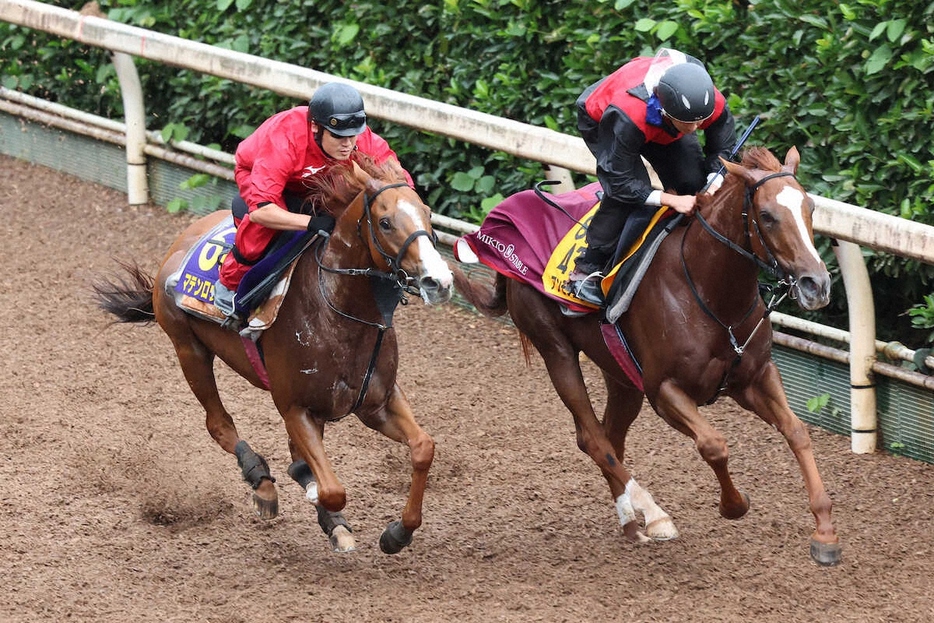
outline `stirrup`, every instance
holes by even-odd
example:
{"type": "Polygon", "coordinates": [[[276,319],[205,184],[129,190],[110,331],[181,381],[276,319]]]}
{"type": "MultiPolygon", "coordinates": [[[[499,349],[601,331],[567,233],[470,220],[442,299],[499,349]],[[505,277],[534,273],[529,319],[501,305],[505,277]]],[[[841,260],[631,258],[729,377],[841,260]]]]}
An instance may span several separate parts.
{"type": "Polygon", "coordinates": [[[222,321],[221,326],[222,328],[231,330],[239,333],[243,325],[243,322],[240,316],[236,314],[230,314],[222,321]]]}

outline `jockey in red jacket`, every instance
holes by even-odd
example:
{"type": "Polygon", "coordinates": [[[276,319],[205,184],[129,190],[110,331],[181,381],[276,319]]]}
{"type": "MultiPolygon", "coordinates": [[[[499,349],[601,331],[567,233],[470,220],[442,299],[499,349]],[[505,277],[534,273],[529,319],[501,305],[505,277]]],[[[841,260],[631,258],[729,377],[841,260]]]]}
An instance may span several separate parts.
{"type": "MultiPolygon", "coordinates": [[[[276,114],[269,118],[238,146],[235,156],[235,178],[240,194],[232,203],[237,227],[234,248],[228,253],[220,270],[220,278],[215,285],[215,305],[229,316],[233,311],[233,294],[245,273],[262,258],[270,244],[281,230],[302,231],[311,228],[320,229],[321,220],[299,212],[307,189],[307,179],[326,173],[335,164],[346,163],[356,149],[369,156],[378,164],[397,157],[386,141],[367,128],[362,97],[352,86],[341,83],[326,83],[316,91],[307,106],[300,106],[276,114]]],[[[407,181],[412,185],[411,176],[406,172],[407,181]]]]}
{"type": "MultiPolygon", "coordinates": [[[[721,165],[717,156],[728,157],[735,140],[735,121],[722,95],[699,60],[675,50],[662,49],[653,57],[638,57],[625,64],[608,76],[587,88],[577,100],[578,128],[587,145],[596,158],[596,170],[604,195],[587,231],[588,249],[577,259],[575,271],[570,275],[573,292],[582,299],[601,305],[603,296],[599,286],[607,263],[624,255],[648,224],[658,207],[664,205],[685,214],[693,213],[695,196],[707,181],[712,181],[721,165]],[[653,188],[642,157],[650,163],[660,179],[664,192],[653,188]],[[706,133],[703,149],[696,133],[700,129],[706,133]]],[[[715,191],[720,184],[714,181],[709,192],[715,191]]]]}

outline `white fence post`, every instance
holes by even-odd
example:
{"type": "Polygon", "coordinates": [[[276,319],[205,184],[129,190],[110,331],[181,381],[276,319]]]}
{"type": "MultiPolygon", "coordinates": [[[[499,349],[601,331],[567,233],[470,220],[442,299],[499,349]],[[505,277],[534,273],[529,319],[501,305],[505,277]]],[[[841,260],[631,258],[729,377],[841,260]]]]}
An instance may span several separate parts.
{"type": "Polygon", "coordinates": [[[849,366],[850,370],[851,448],[854,453],[873,453],[877,447],[877,403],[872,368],[876,358],[875,337],[875,310],[869,278],[860,247],[852,242],[838,241],[834,249],[844,282],[848,304],[850,335],[850,345],[849,366]]]}

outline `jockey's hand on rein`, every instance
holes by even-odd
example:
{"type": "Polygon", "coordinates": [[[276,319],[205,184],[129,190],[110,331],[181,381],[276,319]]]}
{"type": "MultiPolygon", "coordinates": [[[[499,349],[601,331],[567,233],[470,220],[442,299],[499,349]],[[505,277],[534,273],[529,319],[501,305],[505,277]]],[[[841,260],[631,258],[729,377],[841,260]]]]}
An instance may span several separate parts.
{"type": "Polygon", "coordinates": [[[707,182],[704,191],[708,194],[714,194],[721,186],[724,180],[724,178],[722,174],[716,172],[710,173],[707,177],[707,182]]]}
{"type": "Polygon", "coordinates": [[[314,233],[321,231],[329,234],[333,229],[336,222],[334,217],[329,214],[319,214],[311,217],[307,227],[307,231],[314,233]]]}

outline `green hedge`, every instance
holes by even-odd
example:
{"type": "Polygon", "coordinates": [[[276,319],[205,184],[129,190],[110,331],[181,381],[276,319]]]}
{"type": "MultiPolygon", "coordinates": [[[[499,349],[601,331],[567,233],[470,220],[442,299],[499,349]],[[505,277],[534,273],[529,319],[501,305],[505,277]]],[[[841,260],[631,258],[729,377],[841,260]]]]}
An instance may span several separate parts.
{"type": "MultiPolygon", "coordinates": [[[[777,0],[673,0],[663,3],[633,0],[570,2],[519,0],[368,1],[322,0],[105,0],[100,4],[113,20],[323,71],[415,95],[575,134],[573,102],[583,88],[634,55],[650,53],[665,44],[704,59],[742,126],[759,113],[765,120],[749,142],[767,146],[781,156],[793,144],[802,151],[801,181],[818,194],[934,225],[934,155],[930,136],[934,126],[934,2],[777,0]]],[[[541,177],[541,165],[377,120],[374,129],[389,139],[435,211],[477,222],[498,197],[522,190],[541,177]]],[[[230,150],[269,114],[298,103],[273,94],[204,75],[139,61],[151,129],[169,128],[166,133],[230,150]]],[[[116,78],[104,52],[23,28],[1,25],[3,85],[110,117],[120,117],[122,108],[116,78]]],[[[918,341],[905,311],[929,294],[933,267],[869,252],[883,337],[918,341]]],[[[841,296],[822,316],[833,324],[845,311],[841,296]]],[[[60,0],[51,3],[76,10],[84,3],[60,0]]]]}

